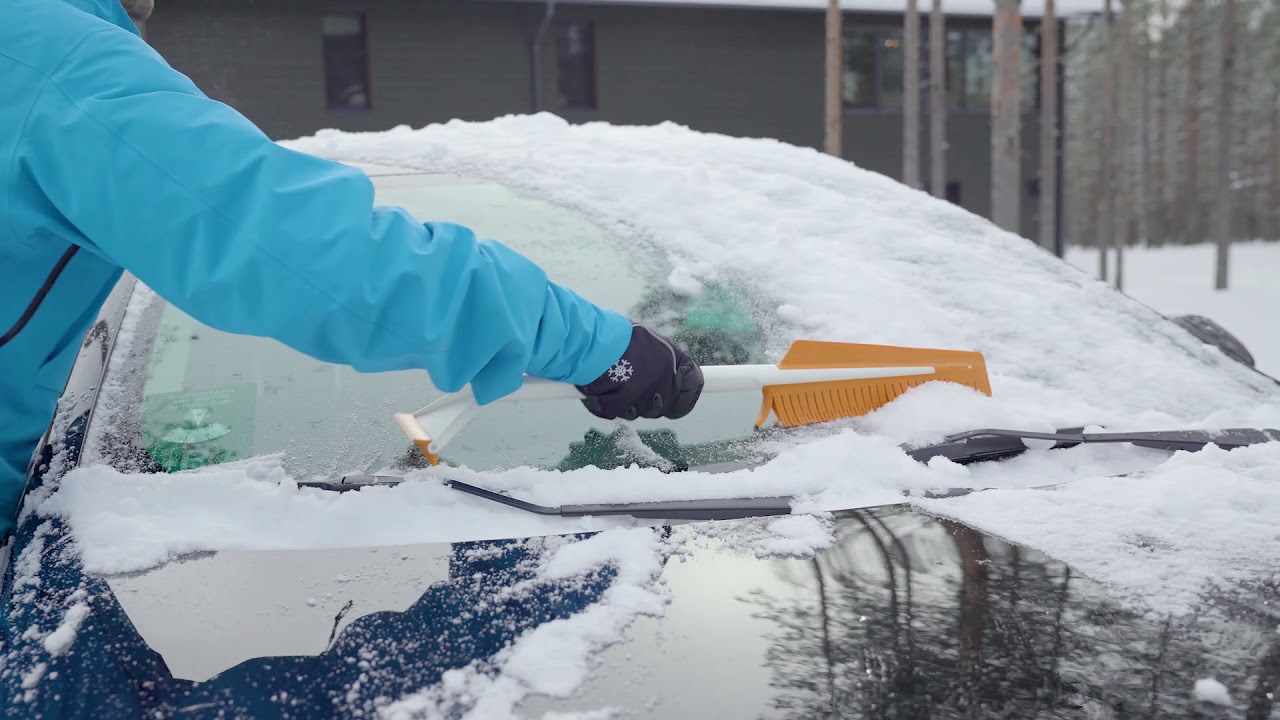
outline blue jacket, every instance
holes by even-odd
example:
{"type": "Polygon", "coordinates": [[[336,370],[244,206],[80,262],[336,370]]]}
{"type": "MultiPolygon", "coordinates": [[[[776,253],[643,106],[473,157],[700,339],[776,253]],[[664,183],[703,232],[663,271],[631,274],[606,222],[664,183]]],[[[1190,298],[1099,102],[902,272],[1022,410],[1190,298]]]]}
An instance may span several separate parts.
{"type": "Polygon", "coordinates": [[[0,28],[0,334],[10,336],[0,347],[0,532],[11,525],[33,449],[48,424],[82,339],[123,268],[128,270],[173,304],[206,324],[225,331],[272,337],[312,357],[369,371],[426,369],[437,388],[454,392],[469,383],[483,404],[519,388],[524,374],[587,385],[621,356],[630,338],[630,322],[548,281],[542,269],[500,243],[479,241],[467,228],[441,223],[422,224],[402,209],[373,206],[373,185],[359,170],[281,148],[229,107],[208,98],[143,42],[118,0],[4,0],[0,28]]]}

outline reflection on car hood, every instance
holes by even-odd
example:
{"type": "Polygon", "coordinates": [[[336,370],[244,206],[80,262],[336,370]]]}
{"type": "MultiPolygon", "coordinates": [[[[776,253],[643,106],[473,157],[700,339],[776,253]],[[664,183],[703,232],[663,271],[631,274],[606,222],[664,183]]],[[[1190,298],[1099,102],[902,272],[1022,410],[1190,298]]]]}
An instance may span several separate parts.
{"type": "MultiPolygon", "coordinates": [[[[528,697],[522,715],[622,707],[629,717],[976,717],[1182,716],[1193,711],[1192,685],[1201,677],[1215,677],[1246,698],[1251,718],[1269,718],[1275,681],[1280,680],[1280,638],[1275,634],[1277,588],[1260,588],[1251,602],[1218,597],[1200,615],[1179,620],[1151,619],[1115,606],[1098,586],[1040,554],[987,537],[969,528],[899,508],[836,514],[833,546],[811,558],[763,558],[723,541],[723,525],[710,534],[698,532],[662,570],[672,600],[664,617],[636,619],[622,642],[603,651],[589,680],[569,698],[528,697]]],[[[32,708],[49,718],[81,716],[75,708],[94,707],[94,717],[214,717],[327,717],[367,709],[368,698],[396,699],[439,683],[443,672],[491,658],[522,633],[597,603],[618,575],[610,565],[562,582],[530,582],[545,551],[563,539],[540,539],[332,551],[228,552],[185,560],[141,575],[88,580],[91,612],[71,652],[56,659],[32,708]]],[[[53,553],[43,571],[55,596],[69,556],[53,553]]]]}

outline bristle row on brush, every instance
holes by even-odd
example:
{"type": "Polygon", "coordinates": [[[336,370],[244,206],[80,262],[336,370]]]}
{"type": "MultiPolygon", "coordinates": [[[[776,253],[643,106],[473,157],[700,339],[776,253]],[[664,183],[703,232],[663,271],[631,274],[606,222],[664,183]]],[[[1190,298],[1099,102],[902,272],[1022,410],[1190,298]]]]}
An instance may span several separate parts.
{"type": "Polygon", "coordinates": [[[961,384],[989,395],[991,391],[984,367],[979,363],[937,368],[933,374],[830,382],[781,385],[771,385],[763,388],[763,404],[756,425],[761,427],[772,412],[784,428],[827,422],[843,418],[865,415],[888,404],[912,388],[931,382],[940,381],[961,384]]]}
{"type": "Polygon", "coordinates": [[[918,378],[902,378],[793,385],[769,386],[764,391],[763,421],[771,410],[783,426],[788,427],[826,422],[848,417],[864,415],[891,402],[911,388],[934,378],[922,376],[918,378]]]}

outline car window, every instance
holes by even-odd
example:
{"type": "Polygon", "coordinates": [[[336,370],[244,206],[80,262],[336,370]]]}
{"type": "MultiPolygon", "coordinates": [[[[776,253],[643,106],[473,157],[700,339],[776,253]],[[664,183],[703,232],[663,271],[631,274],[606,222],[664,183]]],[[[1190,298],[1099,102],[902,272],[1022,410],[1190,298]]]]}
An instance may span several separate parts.
{"type": "MultiPolygon", "coordinates": [[[[413,411],[440,396],[424,371],[358,373],[348,367],[317,361],[270,339],[224,333],[204,325],[173,306],[159,301],[146,311],[150,319],[131,351],[146,369],[140,390],[134,443],[162,470],[179,471],[280,452],[295,479],[329,478],[422,464],[392,418],[395,412],[413,411]]],[[[445,176],[405,175],[375,178],[378,203],[403,206],[418,218],[456,222],[472,228],[482,237],[497,238],[546,268],[550,277],[599,304],[656,325],[694,353],[703,364],[760,361],[763,345],[759,305],[744,288],[728,284],[709,287],[697,297],[683,297],[666,288],[670,269],[661,256],[602,229],[576,211],[522,196],[498,184],[445,176]]],[[[760,400],[757,392],[704,397],[695,412],[680,421],[640,421],[621,431],[619,425],[592,417],[575,401],[494,404],[484,409],[444,450],[445,460],[476,469],[497,469],[525,465],[548,468],[672,461],[690,464],[743,458],[760,400]],[[636,447],[632,428],[660,459],[636,447]]]]}

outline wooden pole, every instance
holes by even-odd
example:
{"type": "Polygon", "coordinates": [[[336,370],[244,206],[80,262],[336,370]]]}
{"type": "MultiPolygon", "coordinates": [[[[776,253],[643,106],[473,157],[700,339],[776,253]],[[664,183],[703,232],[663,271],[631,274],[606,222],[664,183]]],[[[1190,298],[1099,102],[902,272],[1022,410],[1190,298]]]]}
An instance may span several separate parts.
{"type": "Polygon", "coordinates": [[[934,197],[946,198],[946,157],[945,153],[946,115],[946,96],[947,92],[945,59],[946,51],[945,20],[942,9],[942,0],[933,0],[930,22],[930,154],[931,190],[934,197]]]}
{"type": "Polygon", "coordinates": [[[1045,0],[1041,26],[1040,104],[1041,108],[1040,133],[1040,212],[1038,241],[1041,246],[1052,248],[1056,233],[1057,213],[1057,133],[1057,97],[1058,33],[1054,0],[1045,0]]]}
{"type": "Polygon", "coordinates": [[[843,106],[842,83],[843,60],[842,39],[842,19],[839,0],[829,0],[826,16],[825,111],[825,152],[838,157],[842,157],[842,124],[843,106]]]}
{"type": "Polygon", "coordinates": [[[918,0],[907,0],[907,7],[904,24],[904,71],[903,130],[904,134],[903,151],[903,182],[911,188],[921,188],[920,164],[921,97],[920,84],[920,23],[918,0]]]}

